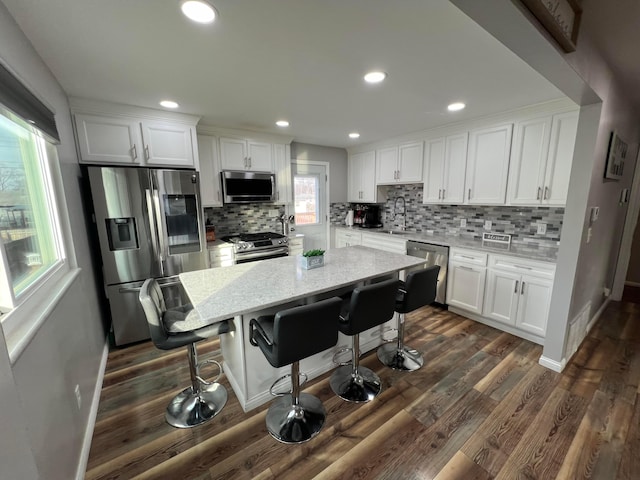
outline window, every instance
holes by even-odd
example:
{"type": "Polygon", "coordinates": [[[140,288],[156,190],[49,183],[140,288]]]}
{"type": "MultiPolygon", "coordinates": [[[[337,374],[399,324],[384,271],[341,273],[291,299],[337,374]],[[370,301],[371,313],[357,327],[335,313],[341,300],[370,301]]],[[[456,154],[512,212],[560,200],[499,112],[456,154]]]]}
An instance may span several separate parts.
{"type": "Polygon", "coordinates": [[[50,161],[55,159],[55,149],[46,141],[18,117],[7,111],[1,111],[0,118],[0,239],[2,247],[0,306],[5,310],[10,309],[20,303],[21,299],[63,261],[64,254],[59,232],[59,224],[51,180],[50,161]]]}
{"type": "Polygon", "coordinates": [[[294,182],[295,221],[296,225],[309,225],[319,223],[319,197],[318,176],[294,175],[294,182]]]}

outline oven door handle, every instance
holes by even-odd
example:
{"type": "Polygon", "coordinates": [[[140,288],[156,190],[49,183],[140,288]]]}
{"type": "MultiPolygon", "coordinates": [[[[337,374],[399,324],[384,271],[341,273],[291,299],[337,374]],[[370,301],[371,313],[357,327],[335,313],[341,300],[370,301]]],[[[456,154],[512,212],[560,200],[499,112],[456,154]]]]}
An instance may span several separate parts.
{"type": "Polygon", "coordinates": [[[236,253],[235,256],[236,260],[242,260],[242,261],[254,259],[258,260],[262,258],[272,257],[274,255],[288,255],[289,251],[289,247],[282,247],[280,248],[267,250],[263,250],[259,252],[252,253],[248,252],[236,253]]]}

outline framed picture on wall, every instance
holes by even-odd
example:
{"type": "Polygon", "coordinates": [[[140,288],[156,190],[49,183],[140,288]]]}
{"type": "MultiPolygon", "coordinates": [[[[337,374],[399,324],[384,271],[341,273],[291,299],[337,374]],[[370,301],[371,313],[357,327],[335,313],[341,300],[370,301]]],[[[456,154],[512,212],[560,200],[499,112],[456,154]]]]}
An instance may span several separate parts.
{"type": "Polygon", "coordinates": [[[617,133],[615,131],[611,133],[606,163],[605,178],[609,179],[618,180],[622,178],[624,171],[625,162],[627,153],[627,144],[621,140],[617,133]]]}

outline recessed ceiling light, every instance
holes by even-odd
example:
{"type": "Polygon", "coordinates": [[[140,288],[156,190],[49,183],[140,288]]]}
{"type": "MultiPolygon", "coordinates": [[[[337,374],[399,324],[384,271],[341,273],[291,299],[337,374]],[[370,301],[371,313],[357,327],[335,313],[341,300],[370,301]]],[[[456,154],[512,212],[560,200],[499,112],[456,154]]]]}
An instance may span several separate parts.
{"type": "Polygon", "coordinates": [[[288,121],[284,120],[280,120],[276,122],[276,125],[280,127],[288,127],[290,125],[288,121]]]}
{"type": "Polygon", "coordinates": [[[465,103],[460,102],[456,102],[449,105],[448,105],[447,109],[452,112],[457,111],[459,111],[465,108],[466,107],[465,103]]]}
{"type": "Polygon", "coordinates": [[[164,100],[160,102],[159,102],[162,107],[173,109],[178,108],[179,104],[173,101],[169,100],[164,100]]]}
{"type": "Polygon", "coordinates": [[[378,83],[384,81],[387,76],[388,75],[384,72],[380,71],[373,71],[368,73],[364,76],[364,80],[369,83],[378,83]]]}
{"type": "Polygon", "coordinates": [[[356,132],[351,132],[353,133],[349,133],[348,136],[353,139],[356,139],[360,137],[360,134],[356,132]]]}
{"type": "Polygon", "coordinates": [[[217,16],[217,13],[213,6],[204,0],[183,0],[181,4],[181,9],[184,15],[195,22],[202,23],[212,23],[217,16]]]}

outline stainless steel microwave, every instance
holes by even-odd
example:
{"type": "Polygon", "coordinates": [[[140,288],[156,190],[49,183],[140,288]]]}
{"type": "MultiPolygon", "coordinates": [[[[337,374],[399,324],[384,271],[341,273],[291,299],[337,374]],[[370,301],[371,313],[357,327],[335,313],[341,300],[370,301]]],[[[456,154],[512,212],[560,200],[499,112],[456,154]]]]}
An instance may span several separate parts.
{"type": "Polygon", "coordinates": [[[275,178],[275,174],[258,172],[234,171],[222,171],[221,176],[223,199],[224,204],[237,203],[272,202],[275,200],[275,191],[276,187],[275,178]]]}

